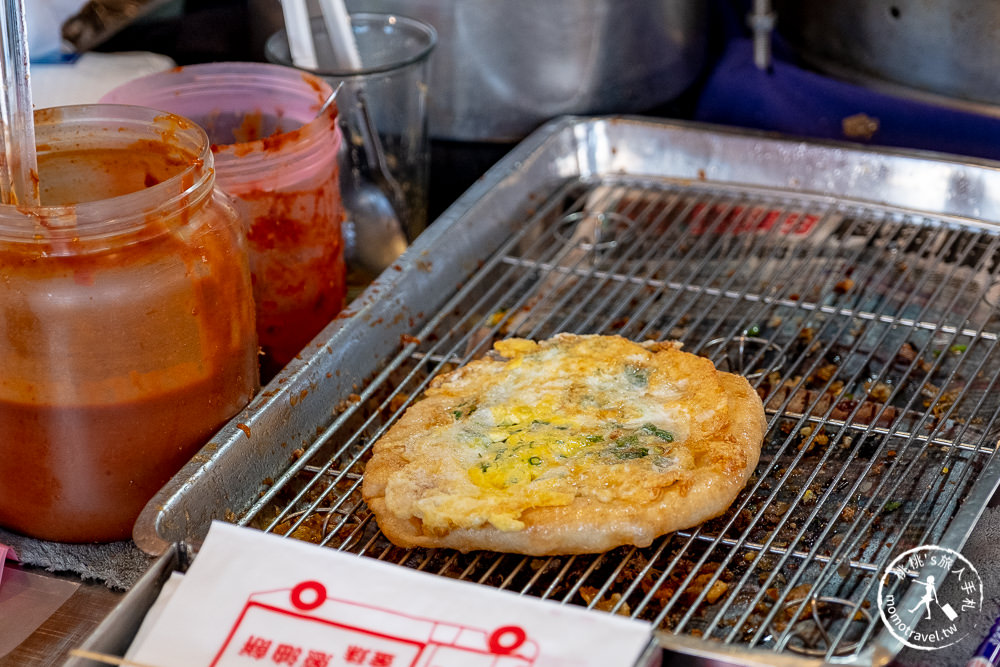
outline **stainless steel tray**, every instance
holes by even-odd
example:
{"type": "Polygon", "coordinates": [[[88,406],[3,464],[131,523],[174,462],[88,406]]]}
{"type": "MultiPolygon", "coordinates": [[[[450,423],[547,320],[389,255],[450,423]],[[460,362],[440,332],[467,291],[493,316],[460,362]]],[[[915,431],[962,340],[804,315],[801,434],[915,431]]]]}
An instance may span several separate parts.
{"type": "MultiPolygon", "coordinates": [[[[901,644],[884,629],[873,606],[878,575],[897,554],[921,544],[961,548],[1000,479],[997,456],[1000,304],[1000,172],[994,164],[926,154],[865,150],[691,124],[616,117],[554,120],[527,139],[445,212],[395,265],[382,275],[149,503],[136,526],[134,538],[148,552],[204,535],[212,518],[220,518],[454,577],[651,620],[663,645],[679,651],[749,659],[818,663],[825,659],[862,664],[897,653],[901,644]],[[664,536],[648,549],[621,549],[594,557],[531,559],[499,554],[401,550],[385,542],[358,496],[368,447],[420,393],[432,375],[478,354],[489,339],[506,335],[547,336],[557,331],[618,333],[634,338],[675,338],[724,367],[748,375],[764,398],[770,426],[758,472],[727,514],[695,529],[664,536]],[[827,638],[805,619],[806,600],[816,600],[827,638]]],[[[915,601],[920,591],[900,585],[897,593],[915,601]]]]}
{"type": "Polygon", "coordinates": [[[109,664],[125,664],[120,659],[126,653],[148,612],[158,597],[163,586],[173,572],[185,572],[193,556],[193,549],[182,543],[173,545],[157,558],[141,578],[81,644],[73,649],[63,667],[92,667],[109,664]]]}

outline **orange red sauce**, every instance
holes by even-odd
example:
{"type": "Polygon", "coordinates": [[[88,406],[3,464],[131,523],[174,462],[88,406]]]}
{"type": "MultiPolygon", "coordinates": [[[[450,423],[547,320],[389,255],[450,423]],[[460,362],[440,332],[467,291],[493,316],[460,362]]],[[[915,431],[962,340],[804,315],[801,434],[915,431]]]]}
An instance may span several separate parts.
{"type": "MultiPolygon", "coordinates": [[[[287,157],[277,157],[285,151],[297,151],[302,142],[320,142],[323,159],[305,169],[288,184],[278,185],[278,175],[263,169],[258,177],[240,182],[226,178],[223,186],[234,198],[238,211],[248,227],[247,235],[257,314],[257,333],[261,351],[261,376],[267,381],[293,359],[343,308],[347,292],[347,275],[341,227],[345,214],[340,192],[336,148],[336,107],[331,105],[322,137],[317,137],[315,126],[284,130],[281,119],[267,118],[258,113],[249,113],[240,121],[237,138],[242,139],[257,138],[252,142],[213,147],[213,153],[227,152],[237,161],[254,157],[288,161],[287,157]],[[277,127],[275,133],[262,137],[264,127],[277,127]]],[[[231,163],[220,161],[220,173],[231,163]]]]}
{"type": "MultiPolygon", "coordinates": [[[[44,219],[33,243],[0,238],[0,479],[0,526],[40,538],[68,542],[107,541],[127,538],[142,507],[209,437],[248,402],[258,387],[253,307],[242,235],[230,209],[212,196],[197,202],[181,197],[171,211],[147,215],[140,225],[106,238],[49,233],[44,219]]],[[[39,155],[43,204],[69,204],[142,191],[199,163],[197,157],[154,142],[121,150],[83,149],[54,156],[39,155]]],[[[189,179],[176,184],[179,191],[191,186],[189,179]]]]}

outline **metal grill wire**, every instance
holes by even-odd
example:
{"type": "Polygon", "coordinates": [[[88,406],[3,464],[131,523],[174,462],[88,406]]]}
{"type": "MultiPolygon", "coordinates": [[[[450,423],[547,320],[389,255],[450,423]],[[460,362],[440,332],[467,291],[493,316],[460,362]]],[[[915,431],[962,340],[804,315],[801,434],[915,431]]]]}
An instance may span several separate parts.
{"type": "Polygon", "coordinates": [[[290,470],[239,522],[443,575],[650,620],[666,631],[716,638],[720,641],[828,656],[859,653],[881,625],[869,608],[880,571],[898,552],[940,539],[966,493],[993,454],[997,425],[996,385],[1000,360],[993,295],[1000,290],[994,258],[1000,239],[992,230],[835,201],[713,186],[620,178],[594,182],[572,181],[555,191],[334,420],[290,470]],[[359,496],[368,448],[423,391],[433,376],[482,354],[493,340],[506,336],[545,337],[559,331],[620,334],[635,340],[679,338],[689,351],[709,356],[720,368],[746,374],[765,402],[770,425],[757,473],[726,515],[695,528],[664,536],[647,549],[623,548],[593,556],[534,558],[492,553],[403,550],[385,541],[359,496]],[[829,601],[819,632],[802,630],[818,609],[817,599],[829,601]]]}

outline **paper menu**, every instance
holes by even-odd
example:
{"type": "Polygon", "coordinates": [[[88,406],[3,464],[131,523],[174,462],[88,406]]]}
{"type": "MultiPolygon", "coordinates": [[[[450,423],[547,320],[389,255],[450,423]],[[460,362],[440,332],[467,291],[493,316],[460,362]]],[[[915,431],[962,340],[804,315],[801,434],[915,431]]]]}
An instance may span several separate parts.
{"type": "Polygon", "coordinates": [[[522,596],[467,582],[459,581],[223,523],[216,523],[187,573],[162,608],[156,623],[144,630],[144,637],[129,651],[129,660],[158,667],[202,665],[224,666],[281,665],[288,667],[573,667],[632,667],[650,640],[651,624],[622,617],[522,596]]]}

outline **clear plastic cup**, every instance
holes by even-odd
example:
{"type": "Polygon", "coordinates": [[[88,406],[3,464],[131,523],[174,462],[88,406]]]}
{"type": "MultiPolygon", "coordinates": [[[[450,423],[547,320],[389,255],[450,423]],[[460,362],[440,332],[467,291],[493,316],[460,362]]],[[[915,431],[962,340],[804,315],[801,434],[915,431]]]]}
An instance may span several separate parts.
{"type": "MultiPolygon", "coordinates": [[[[358,71],[337,66],[325,24],[321,18],[314,18],[311,23],[319,66],[312,73],[322,77],[333,86],[345,84],[338,98],[345,135],[350,137],[351,166],[369,171],[376,168],[361,142],[365,136],[364,117],[356,92],[362,91],[384,153],[389,174],[402,188],[402,202],[394,202],[407,240],[411,243],[427,224],[427,201],[430,155],[427,127],[429,59],[437,42],[436,32],[428,23],[398,15],[361,13],[351,15],[352,28],[364,67],[358,71]]],[[[272,63],[293,67],[286,31],[282,30],[269,37],[265,46],[265,56],[272,63]]]]}
{"type": "Polygon", "coordinates": [[[228,62],[187,66],[142,77],[115,88],[101,100],[106,103],[135,104],[160,109],[187,117],[203,127],[212,141],[219,187],[233,197],[247,229],[255,297],[263,379],[271,378],[309,343],[343,307],[346,294],[346,269],[341,228],[344,215],[339,186],[338,153],[341,143],[336,104],[317,115],[333,89],[322,79],[291,68],[265,63],[228,62]]]}
{"type": "Polygon", "coordinates": [[[257,342],[245,236],[230,200],[217,190],[207,135],[187,119],[140,107],[92,105],[39,110],[35,115],[41,207],[0,206],[0,526],[42,539],[72,542],[110,541],[130,537],[134,520],[149,499],[228,420],[247,404],[258,388],[257,342]]]}

